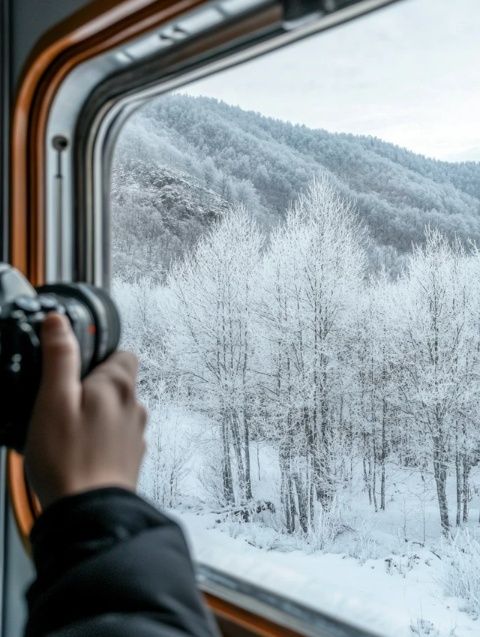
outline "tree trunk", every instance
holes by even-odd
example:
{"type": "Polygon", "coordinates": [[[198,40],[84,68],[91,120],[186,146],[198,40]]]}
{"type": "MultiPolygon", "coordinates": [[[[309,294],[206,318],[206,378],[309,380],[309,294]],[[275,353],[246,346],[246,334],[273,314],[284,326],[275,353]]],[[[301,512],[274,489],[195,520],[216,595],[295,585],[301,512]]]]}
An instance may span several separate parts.
{"type": "Polygon", "coordinates": [[[462,515],[462,494],[463,490],[461,464],[461,459],[460,454],[457,449],[455,456],[455,464],[456,486],[456,526],[459,527],[461,523],[462,515]]]}
{"type": "Polygon", "coordinates": [[[315,491],[313,481],[310,481],[309,494],[309,522],[312,529],[314,527],[315,519],[315,510],[314,505],[315,495],[315,491]]]}
{"type": "Polygon", "coordinates": [[[372,497],[370,481],[368,476],[367,469],[367,460],[364,454],[363,459],[363,474],[365,487],[367,491],[370,505],[372,504],[372,497]]]}
{"type": "Polygon", "coordinates": [[[248,415],[247,413],[244,413],[244,448],[245,470],[245,495],[247,501],[253,499],[252,487],[251,472],[250,445],[250,425],[248,415]]]}
{"type": "Polygon", "coordinates": [[[469,506],[469,499],[470,495],[469,482],[470,472],[471,468],[469,458],[467,454],[464,454],[463,458],[463,510],[462,519],[464,523],[468,522],[469,512],[468,508],[469,506]]]}
{"type": "Polygon", "coordinates": [[[381,446],[381,476],[380,499],[380,509],[385,511],[386,507],[386,458],[387,454],[386,441],[386,421],[387,415],[386,402],[383,398],[382,405],[382,423],[381,446]]]}
{"type": "MultiPolygon", "coordinates": [[[[313,421],[312,425],[315,431],[320,433],[315,435],[316,441],[314,453],[314,476],[317,498],[326,512],[330,509],[334,498],[334,492],[330,457],[331,447],[329,420],[329,413],[327,383],[328,379],[327,372],[327,362],[323,353],[318,352],[320,373],[317,373],[316,367],[314,373],[314,400],[313,421]]],[[[314,338],[317,339],[317,333],[314,338]]],[[[315,347],[318,350],[317,344],[315,347]]]]}
{"type": "Polygon", "coordinates": [[[234,412],[230,414],[230,426],[232,438],[233,449],[235,454],[235,458],[237,469],[238,479],[240,490],[240,495],[241,501],[245,502],[247,500],[246,493],[245,468],[242,450],[243,445],[242,444],[239,424],[238,415],[234,412]]]}
{"type": "Polygon", "coordinates": [[[297,472],[292,477],[294,482],[297,496],[297,499],[299,523],[302,531],[306,534],[308,531],[308,506],[307,497],[308,491],[303,488],[302,482],[297,472]]]}
{"type": "Polygon", "coordinates": [[[222,471],[223,493],[226,504],[233,504],[235,499],[234,496],[233,484],[231,466],[230,452],[228,430],[227,424],[223,418],[222,427],[222,444],[223,448],[222,463],[222,471]]]}
{"type": "Polygon", "coordinates": [[[446,480],[447,476],[445,455],[442,451],[442,445],[439,444],[439,441],[434,441],[434,450],[433,454],[434,474],[436,485],[441,525],[443,535],[448,537],[450,529],[448,507],[446,491],[446,480]]]}
{"type": "Polygon", "coordinates": [[[286,440],[281,440],[279,448],[279,460],[281,476],[281,498],[285,519],[285,524],[287,533],[292,534],[295,530],[296,509],[291,474],[291,444],[290,435],[288,435],[286,440]]]}
{"type": "Polygon", "coordinates": [[[257,469],[257,473],[258,481],[262,480],[261,479],[261,470],[260,457],[259,442],[257,438],[256,445],[256,449],[257,469]]]}

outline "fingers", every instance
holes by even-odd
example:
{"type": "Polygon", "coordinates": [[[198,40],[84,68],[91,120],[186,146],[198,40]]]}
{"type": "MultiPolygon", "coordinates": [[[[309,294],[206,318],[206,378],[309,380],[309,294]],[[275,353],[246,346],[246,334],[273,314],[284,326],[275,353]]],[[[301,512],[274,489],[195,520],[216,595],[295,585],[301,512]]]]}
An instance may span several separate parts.
{"type": "Polygon", "coordinates": [[[125,370],[131,377],[136,378],[138,370],[138,359],[133,353],[129,352],[122,351],[118,351],[113,354],[108,360],[105,364],[110,363],[108,364],[116,365],[125,370]]]}
{"type": "Polygon", "coordinates": [[[104,362],[94,370],[93,374],[99,374],[104,372],[109,374],[117,370],[122,370],[130,377],[135,379],[138,369],[138,359],[134,354],[130,352],[119,351],[114,353],[104,362]]]}
{"type": "Polygon", "coordinates": [[[138,421],[141,429],[144,430],[146,426],[148,419],[148,412],[146,408],[141,404],[139,404],[138,407],[138,421]]]}
{"type": "Polygon", "coordinates": [[[113,385],[120,395],[123,402],[127,402],[135,398],[136,383],[136,379],[138,368],[138,360],[136,356],[128,352],[116,352],[100,365],[91,373],[86,381],[90,387],[99,383],[106,382],[113,385]]]}
{"type": "Polygon", "coordinates": [[[52,397],[65,390],[71,391],[80,386],[80,356],[79,347],[68,320],[65,316],[58,314],[49,314],[43,322],[41,333],[42,359],[42,375],[40,391],[52,391],[52,397]]]}

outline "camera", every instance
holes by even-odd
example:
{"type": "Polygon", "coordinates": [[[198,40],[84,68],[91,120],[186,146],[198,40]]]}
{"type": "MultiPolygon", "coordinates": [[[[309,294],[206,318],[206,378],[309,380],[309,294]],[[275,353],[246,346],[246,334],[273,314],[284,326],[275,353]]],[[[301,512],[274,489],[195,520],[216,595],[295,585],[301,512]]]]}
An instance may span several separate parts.
{"type": "Polygon", "coordinates": [[[103,289],[84,283],[61,283],[45,285],[37,288],[32,287],[19,271],[7,264],[0,263],[0,445],[14,449],[21,453],[24,447],[29,423],[41,377],[41,355],[40,332],[41,325],[47,314],[53,312],[64,314],[69,320],[80,347],[81,361],[81,377],[85,376],[97,365],[106,359],[118,347],[121,329],[118,311],[112,299],[103,289]]]}

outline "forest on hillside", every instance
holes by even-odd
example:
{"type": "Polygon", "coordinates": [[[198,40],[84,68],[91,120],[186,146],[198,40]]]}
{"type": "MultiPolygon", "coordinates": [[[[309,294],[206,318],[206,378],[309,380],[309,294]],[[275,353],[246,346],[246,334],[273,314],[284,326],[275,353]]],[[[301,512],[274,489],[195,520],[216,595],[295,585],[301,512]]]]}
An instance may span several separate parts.
{"type": "Polygon", "coordinates": [[[201,231],[230,204],[243,204],[267,233],[285,218],[287,210],[318,173],[327,173],[345,199],[354,201],[359,218],[371,239],[367,254],[372,270],[384,269],[399,274],[413,245],[424,243],[426,226],[435,227],[449,238],[457,237],[466,244],[480,240],[480,162],[450,163],[429,159],[375,138],[330,133],[271,119],[252,112],[246,112],[213,99],[171,95],[149,103],[134,116],[122,132],[117,147],[113,169],[114,238],[118,260],[114,267],[124,279],[139,271],[138,256],[152,245],[157,273],[165,275],[171,263],[193,244],[201,231]],[[198,214],[184,214],[192,209],[192,199],[199,206],[198,214]],[[135,225],[128,221],[133,214],[138,221],[135,225]]]}
{"type": "MultiPolygon", "coordinates": [[[[436,616],[404,618],[383,632],[408,635],[469,635],[436,628],[444,596],[461,599],[457,606],[473,621],[480,613],[480,410],[480,188],[480,163],[449,164],[428,159],[375,139],[333,134],[279,122],[208,99],[171,96],[140,110],[119,141],[112,181],[113,289],[123,314],[124,345],[140,354],[140,394],[150,411],[149,451],[142,474],[142,488],[157,504],[179,513],[199,538],[205,533],[208,560],[215,559],[210,538],[214,536],[221,565],[233,546],[221,544],[223,535],[241,545],[241,577],[270,554],[293,553],[296,574],[300,556],[306,556],[304,595],[312,589],[314,554],[354,558],[355,563],[411,583],[422,605],[436,616]]],[[[370,586],[375,599],[382,587],[380,573],[370,586]]],[[[443,622],[461,622],[448,606],[443,622]]],[[[291,596],[272,575],[271,587],[291,596]]]]}

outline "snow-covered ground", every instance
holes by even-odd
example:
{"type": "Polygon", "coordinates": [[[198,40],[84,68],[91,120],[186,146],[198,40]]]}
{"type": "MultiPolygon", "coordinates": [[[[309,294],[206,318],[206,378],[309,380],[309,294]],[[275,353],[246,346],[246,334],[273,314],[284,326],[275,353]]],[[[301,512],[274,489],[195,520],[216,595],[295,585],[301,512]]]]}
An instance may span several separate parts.
{"type": "MultiPolygon", "coordinates": [[[[162,455],[176,457],[181,453],[183,460],[175,506],[170,512],[183,524],[196,560],[369,630],[380,635],[400,637],[467,637],[478,634],[480,625],[473,612],[466,612],[465,599],[448,596],[449,561],[441,535],[432,476],[420,479],[418,474],[390,465],[387,474],[387,510],[376,512],[370,504],[361,479],[355,482],[357,488],[347,487],[337,507],[343,530],[322,550],[296,536],[289,536],[276,529],[275,516],[266,511],[251,522],[244,522],[217,509],[205,489],[205,466],[216,443],[204,418],[172,407],[163,409],[161,421],[162,455]],[[189,440],[189,447],[176,448],[189,440]]],[[[278,495],[272,489],[278,475],[278,463],[269,445],[259,445],[258,452],[260,461],[252,457],[255,496],[276,501],[278,495]]],[[[142,480],[144,492],[152,498],[153,475],[158,474],[158,446],[152,445],[160,432],[154,424],[150,431],[150,450],[144,466],[142,480]]],[[[470,526],[473,532],[477,527],[478,510],[471,501],[470,526]]],[[[450,485],[450,500],[454,502],[453,481],[450,485]]]]}
{"type": "Polygon", "coordinates": [[[461,610],[463,601],[444,596],[443,565],[436,554],[424,548],[407,546],[403,553],[362,562],[347,555],[293,550],[262,549],[252,546],[247,539],[241,536],[233,538],[226,532],[214,527],[211,515],[177,514],[187,532],[195,557],[198,561],[272,590],[280,594],[381,635],[396,637],[405,637],[415,635],[445,637],[464,637],[478,635],[480,628],[479,622],[461,610]]]}

